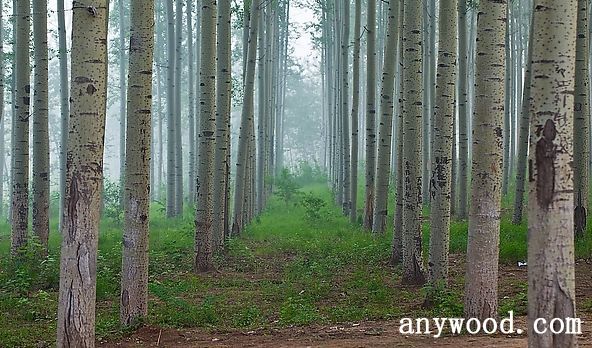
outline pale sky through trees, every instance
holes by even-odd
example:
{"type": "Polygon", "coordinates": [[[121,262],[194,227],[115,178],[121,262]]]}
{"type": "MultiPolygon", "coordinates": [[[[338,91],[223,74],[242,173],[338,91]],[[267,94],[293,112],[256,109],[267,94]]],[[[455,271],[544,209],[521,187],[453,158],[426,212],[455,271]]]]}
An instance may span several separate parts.
{"type": "MultiPolygon", "coordinates": [[[[315,79],[319,78],[318,72],[320,56],[313,46],[311,35],[306,26],[316,20],[313,10],[292,1],[290,9],[290,25],[292,30],[289,44],[292,58],[301,65],[306,76],[315,79]]],[[[119,90],[117,64],[110,64],[109,68],[108,105],[105,146],[105,176],[114,180],[119,177],[120,170],[119,166],[119,105],[117,97],[119,90]]],[[[53,132],[58,131],[60,114],[59,105],[59,81],[57,51],[57,25],[56,2],[51,0],[48,4],[49,15],[48,20],[48,43],[50,51],[50,101],[49,108],[50,128],[53,132]]],[[[65,1],[65,17],[68,49],[70,48],[71,38],[72,7],[71,2],[65,1]]],[[[109,37],[110,43],[110,60],[114,59],[112,49],[117,46],[114,41],[118,40],[118,27],[110,27],[109,37]]],[[[51,168],[57,168],[58,162],[57,149],[58,143],[50,140],[51,151],[51,168]]],[[[5,22],[5,32],[9,32],[11,23],[7,20],[12,18],[12,9],[9,2],[4,8],[5,22]]],[[[52,189],[57,189],[58,175],[51,175],[52,189]]],[[[12,49],[11,42],[5,42],[5,50],[9,53],[12,49]]],[[[10,115],[10,104],[5,102],[6,114],[10,115]]],[[[112,12],[117,5],[117,1],[111,1],[110,5],[112,12]]],[[[188,146],[186,136],[183,141],[185,146],[188,146]]],[[[241,71],[233,71],[235,75],[241,74],[241,71]]],[[[10,94],[6,92],[5,97],[9,98],[10,94]]],[[[237,111],[233,107],[233,114],[237,111]]]]}

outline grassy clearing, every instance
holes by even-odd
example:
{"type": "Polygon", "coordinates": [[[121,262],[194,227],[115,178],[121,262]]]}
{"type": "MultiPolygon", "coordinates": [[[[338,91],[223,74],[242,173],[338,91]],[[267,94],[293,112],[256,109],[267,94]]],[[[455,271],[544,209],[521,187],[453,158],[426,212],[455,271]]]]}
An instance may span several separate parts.
{"type": "MultiPolygon", "coordinates": [[[[457,316],[462,314],[462,272],[453,280],[451,290],[418,289],[401,286],[399,269],[389,266],[391,235],[373,236],[350,224],[332,202],[331,194],[322,183],[300,189],[301,193],[287,202],[277,197],[272,198],[268,208],[240,237],[230,240],[225,251],[217,256],[218,273],[196,275],[192,273],[193,233],[193,214],[188,210],[182,219],[166,220],[161,206],[155,205],[151,211],[149,306],[147,324],[168,327],[200,327],[218,330],[245,330],[264,327],[352,322],[369,319],[382,320],[397,319],[404,315],[457,316]],[[428,309],[421,308],[425,291],[435,291],[435,307],[428,309]]],[[[40,346],[39,342],[54,343],[59,267],[59,235],[52,233],[49,257],[40,263],[36,258],[36,247],[33,242],[23,260],[13,264],[9,257],[9,228],[0,224],[0,346],[40,346]]],[[[119,278],[121,266],[121,224],[115,219],[104,219],[101,223],[97,277],[97,335],[99,339],[111,338],[127,333],[118,323],[119,278]]],[[[526,259],[526,226],[513,226],[505,215],[501,231],[501,261],[510,263],[526,259]]],[[[454,222],[451,228],[451,252],[462,254],[466,248],[467,222],[454,222]]],[[[517,292],[502,300],[500,309],[524,311],[525,284],[517,284],[517,292]]],[[[577,245],[577,256],[588,256],[592,250],[592,240],[588,237],[577,245]]],[[[424,238],[427,253],[429,226],[426,222],[424,238]]],[[[52,231],[56,231],[56,222],[52,220],[52,231]]]]}

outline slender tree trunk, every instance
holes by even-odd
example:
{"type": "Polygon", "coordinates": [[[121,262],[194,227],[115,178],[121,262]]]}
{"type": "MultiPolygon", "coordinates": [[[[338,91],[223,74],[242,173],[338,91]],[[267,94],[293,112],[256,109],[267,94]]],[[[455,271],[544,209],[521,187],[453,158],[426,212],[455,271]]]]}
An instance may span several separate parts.
{"type": "Polygon", "coordinates": [[[469,113],[467,96],[468,96],[467,82],[469,75],[467,60],[468,60],[467,41],[467,9],[466,0],[458,0],[458,43],[459,47],[458,68],[458,89],[457,93],[458,99],[459,148],[459,158],[458,165],[459,171],[458,175],[459,179],[458,192],[458,206],[457,215],[459,219],[464,220],[468,217],[468,208],[467,194],[468,186],[468,164],[469,158],[468,135],[468,129],[469,113]]]}
{"type": "Polygon", "coordinates": [[[507,4],[506,0],[485,0],[480,3],[477,37],[475,92],[475,107],[473,130],[473,150],[471,196],[472,200],[470,211],[467,257],[467,270],[465,280],[465,317],[470,318],[474,317],[481,320],[497,316],[498,304],[497,288],[498,274],[500,216],[501,212],[501,191],[503,168],[504,80],[505,62],[504,56],[505,52],[506,8],[507,4]]]}
{"type": "Polygon", "coordinates": [[[588,168],[590,149],[589,137],[590,117],[589,83],[588,20],[588,1],[584,0],[578,0],[577,30],[576,53],[576,76],[575,83],[573,147],[574,191],[575,213],[574,219],[576,236],[583,237],[586,231],[588,206],[589,184],[589,166],[588,168]]]}
{"type": "Polygon", "coordinates": [[[66,176],[66,161],[68,130],[69,108],[69,92],[68,69],[68,59],[66,37],[65,19],[64,0],[57,0],[58,39],[59,42],[58,47],[59,71],[60,77],[60,112],[61,116],[60,131],[61,135],[60,142],[60,173],[59,190],[60,194],[59,207],[59,230],[61,231],[63,227],[63,219],[65,204],[66,176]]]}
{"type": "Polygon", "coordinates": [[[421,148],[422,164],[422,187],[421,191],[422,197],[422,204],[427,205],[429,201],[430,157],[430,148],[431,144],[430,137],[430,130],[432,123],[432,108],[433,96],[431,93],[432,76],[434,73],[431,65],[432,45],[435,47],[435,43],[431,41],[430,34],[433,20],[434,22],[436,16],[432,17],[431,6],[432,0],[427,0],[420,10],[423,14],[422,36],[422,59],[423,97],[422,134],[422,144],[421,148]]]}
{"type": "MultiPolygon", "coordinates": [[[[530,107],[531,135],[529,165],[529,204],[528,227],[529,233],[528,256],[528,330],[533,333],[535,320],[542,318],[549,322],[554,318],[575,318],[575,281],[573,201],[573,174],[572,163],[574,159],[572,143],[573,138],[574,102],[573,92],[577,79],[577,37],[576,32],[578,9],[576,0],[561,1],[535,0],[534,25],[532,45],[532,77],[530,107]]],[[[548,329],[545,333],[528,336],[528,347],[577,347],[577,336],[572,334],[554,334],[548,329]]]]}
{"type": "Polygon", "coordinates": [[[350,4],[350,0],[343,0],[341,13],[342,17],[340,21],[342,21],[341,46],[341,72],[340,76],[341,80],[341,101],[342,105],[341,110],[341,148],[342,164],[341,168],[342,176],[342,209],[345,216],[349,215],[350,203],[350,169],[351,165],[350,148],[350,131],[349,124],[350,120],[349,97],[349,58],[350,4]]]}
{"type": "Polygon", "coordinates": [[[257,151],[256,162],[257,166],[256,171],[256,210],[258,214],[263,209],[265,177],[265,133],[267,116],[266,115],[266,86],[265,67],[266,63],[265,54],[265,21],[266,17],[264,11],[259,18],[259,27],[260,25],[258,48],[258,61],[257,65],[258,73],[258,106],[258,119],[257,117],[258,124],[257,151]]]}
{"type": "MultiPolygon", "coordinates": [[[[457,130],[458,120],[456,112],[453,118],[452,149],[451,165],[452,169],[451,176],[451,188],[450,211],[451,219],[455,218],[458,205],[457,193],[458,181],[458,173],[457,138],[458,132],[457,130]]],[[[457,99],[458,95],[455,94],[455,99],[457,103],[457,99]]],[[[455,103],[455,111],[457,110],[456,105],[455,103]]],[[[458,73],[457,75],[457,82],[458,80],[458,73]]]]}
{"type": "Polygon", "coordinates": [[[33,178],[32,189],[33,193],[32,214],[33,233],[38,237],[47,254],[49,234],[49,194],[50,159],[49,148],[48,113],[48,52],[47,29],[47,0],[33,0],[34,46],[34,61],[35,67],[33,111],[33,178]]]}
{"type": "Polygon", "coordinates": [[[57,347],[95,347],[95,309],[98,238],[103,170],[103,159],[106,109],[108,1],[104,0],[97,0],[94,7],[74,6],[72,22],[72,61],[70,134],[68,146],[67,181],[66,205],[61,253],[57,330],[57,347]]]}
{"type": "Polygon", "coordinates": [[[351,112],[351,125],[352,129],[351,134],[351,157],[350,180],[351,189],[350,192],[350,203],[349,210],[351,223],[357,223],[357,206],[358,172],[358,141],[359,143],[358,126],[359,103],[360,95],[360,50],[361,12],[361,0],[355,0],[355,7],[354,38],[353,61],[353,94],[351,112]]]}
{"type": "Polygon", "coordinates": [[[245,206],[245,201],[248,197],[246,188],[249,180],[248,163],[250,150],[249,150],[251,139],[251,126],[254,116],[254,84],[257,54],[257,43],[259,8],[260,0],[253,0],[251,5],[249,31],[247,46],[248,46],[247,61],[245,65],[246,70],[244,74],[244,92],[239,137],[236,170],[232,235],[239,235],[245,224],[244,214],[245,206]]]}
{"type": "Polygon", "coordinates": [[[181,78],[183,69],[183,39],[182,35],[183,29],[183,0],[177,0],[175,4],[175,36],[176,40],[175,47],[175,88],[174,92],[175,96],[175,135],[174,139],[175,147],[175,207],[176,215],[181,216],[183,213],[183,202],[184,196],[183,177],[182,124],[181,90],[182,82],[181,78]]]}
{"type": "Polygon", "coordinates": [[[188,201],[190,205],[194,204],[196,175],[196,153],[195,110],[195,82],[196,75],[194,67],[195,66],[193,28],[193,1],[187,1],[186,6],[187,33],[188,81],[188,119],[189,123],[188,136],[189,147],[188,170],[189,173],[188,178],[188,201]]]}
{"type": "MultiPolygon", "coordinates": [[[[197,34],[195,36],[195,50],[196,82],[196,88],[195,93],[197,99],[201,94],[201,87],[199,83],[199,76],[201,69],[201,35],[197,34]]],[[[201,107],[200,103],[196,101],[195,106],[195,121],[194,126],[195,142],[194,165],[195,176],[197,179],[197,165],[199,161],[199,155],[198,151],[199,141],[200,126],[199,122],[199,118],[201,107]]],[[[199,33],[201,29],[202,13],[200,4],[196,3],[197,8],[196,15],[195,32],[199,33]]],[[[192,184],[194,192],[196,187],[196,183],[195,180],[192,184]]],[[[194,201],[195,201],[196,197],[193,197],[194,201]]],[[[195,191],[194,195],[198,194],[195,191]]]]}
{"type": "Polygon", "coordinates": [[[125,63],[126,43],[126,35],[124,5],[124,0],[118,0],[118,11],[119,19],[118,23],[119,27],[119,52],[118,56],[119,72],[119,85],[120,91],[119,95],[120,111],[120,136],[119,141],[120,151],[119,155],[120,165],[120,179],[119,183],[120,187],[120,203],[122,208],[124,208],[125,167],[126,125],[126,67],[125,63]]]}
{"type": "MultiPolygon", "coordinates": [[[[404,132],[403,109],[402,101],[403,99],[403,56],[402,29],[399,33],[398,57],[399,61],[397,68],[399,90],[397,96],[399,100],[398,112],[397,116],[399,125],[397,130],[396,141],[396,149],[392,149],[397,152],[396,173],[395,181],[396,183],[396,195],[393,234],[393,240],[391,258],[391,262],[394,266],[402,261],[403,245],[402,237],[403,229],[404,184],[403,157],[404,140],[403,137],[404,132]]],[[[398,16],[398,21],[402,24],[404,13],[404,6],[400,6],[398,16]]]]}
{"type": "MultiPolygon", "coordinates": [[[[385,41],[384,58],[382,76],[380,106],[380,119],[378,137],[378,141],[377,164],[375,176],[375,190],[374,211],[372,231],[375,233],[384,233],[386,229],[387,213],[387,205],[390,175],[391,144],[392,130],[392,123],[394,103],[394,84],[396,68],[396,62],[399,26],[398,16],[399,10],[399,2],[389,4],[388,25],[387,35],[385,41]]],[[[418,60],[421,62],[421,56],[418,60]]],[[[420,67],[417,71],[421,71],[420,67]]]]}
{"type": "Polygon", "coordinates": [[[405,1],[403,24],[403,100],[402,107],[404,131],[403,138],[404,143],[403,158],[404,187],[402,244],[403,248],[402,258],[403,272],[403,282],[407,284],[423,284],[425,280],[425,272],[423,264],[422,251],[422,164],[420,159],[422,152],[422,83],[420,74],[422,63],[422,40],[421,36],[422,14],[421,3],[414,1],[405,1]]]}
{"type": "Polygon", "coordinates": [[[5,148],[5,128],[6,118],[4,112],[4,101],[5,95],[4,91],[5,87],[4,54],[4,34],[3,1],[0,0],[0,219],[5,219],[4,210],[4,188],[5,174],[7,174],[4,170],[6,157],[5,156],[6,149],[5,148]]]}
{"type": "MultiPolygon", "coordinates": [[[[11,139],[10,143],[11,149],[14,149],[17,117],[17,108],[16,104],[17,97],[16,76],[11,77],[11,139]]],[[[11,156],[9,186],[10,190],[9,195],[10,195],[9,204],[9,214],[8,221],[12,227],[13,206],[14,180],[13,171],[15,160],[15,153],[11,151],[11,156]]],[[[16,19],[17,15],[17,0],[12,0],[12,14],[13,18],[12,23],[12,35],[13,33],[12,47],[13,53],[16,53],[17,49],[17,44],[16,40],[17,32],[17,23],[16,19]]],[[[15,75],[16,69],[16,62],[15,55],[17,54],[13,54],[13,58],[11,61],[11,68],[12,75],[15,75]]]]}
{"type": "Polygon", "coordinates": [[[217,75],[216,82],[216,131],[215,170],[213,201],[213,205],[214,233],[216,245],[221,246],[227,233],[226,228],[227,215],[229,214],[227,202],[229,198],[227,190],[229,175],[230,136],[232,79],[231,72],[231,7],[230,0],[218,0],[217,44],[216,49],[217,53],[216,66],[217,75]]]}
{"type": "Polygon", "coordinates": [[[131,325],[143,319],[147,314],[148,292],[148,253],[150,189],[149,181],[151,152],[150,151],[152,123],[152,74],[154,43],[154,0],[131,0],[130,13],[131,22],[130,29],[128,102],[127,109],[129,114],[127,126],[125,181],[125,225],[123,237],[123,245],[120,308],[120,320],[123,325],[131,325]]]}
{"type": "Polygon", "coordinates": [[[215,174],[214,153],[216,149],[216,32],[217,6],[216,0],[202,0],[201,47],[201,58],[200,79],[201,92],[200,101],[200,130],[199,161],[196,191],[197,195],[195,225],[195,261],[194,265],[195,271],[204,272],[213,270],[213,257],[215,237],[213,196],[215,186],[220,186],[220,182],[214,182],[215,174]]]}
{"type": "Polygon", "coordinates": [[[29,180],[29,124],[30,84],[29,44],[30,34],[30,0],[16,0],[16,50],[15,55],[16,69],[14,74],[16,93],[15,116],[13,132],[14,136],[12,145],[13,149],[12,184],[12,199],[11,222],[12,226],[11,251],[14,255],[27,243],[28,225],[28,204],[29,196],[28,192],[29,180]]]}
{"type": "Polygon", "coordinates": [[[176,130],[175,125],[176,121],[175,98],[175,64],[176,60],[175,55],[175,33],[174,10],[174,1],[166,1],[167,23],[167,86],[167,178],[167,194],[166,207],[167,217],[173,217],[178,215],[176,208],[176,177],[175,173],[176,169],[175,165],[176,137],[176,130]]]}
{"type": "Polygon", "coordinates": [[[451,179],[453,160],[453,131],[456,99],[455,94],[456,71],[457,33],[457,0],[442,0],[440,4],[439,17],[439,26],[440,40],[439,45],[436,90],[433,124],[434,140],[432,155],[433,160],[430,184],[430,192],[432,199],[430,219],[431,224],[429,262],[429,280],[433,285],[441,281],[445,286],[448,279],[448,265],[449,243],[451,191],[451,179]]]}
{"type": "Polygon", "coordinates": [[[506,93],[505,98],[504,114],[503,157],[503,170],[502,193],[503,196],[507,195],[508,191],[508,185],[510,173],[511,144],[510,144],[512,129],[512,104],[514,100],[513,89],[513,74],[514,68],[512,59],[514,54],[512,53],[511,38],[512,35],[510,6],[507,6],[506,13],[507,18],[506,22],[505,51],[505,62],[506,66],[505,77],[505,89],[506,93]]]}
{"type": "MultiPolygon", "coordinates": [[[[524,80],[525,84],[523,91],[524,94],[521,109],[520,124],[519,149],[517,163],[516,190],[512,222],[517,225],[522,222],[525,188],[526,182],[528,149],[529,143],[529,129],[530,115],[529,113],[530,107],[532,74],[531,76],[532,48],[528,45],[527,61],[524,80]]],[[[530,23],[530,27],[529,42],[532,37],[533,25],[533,17],[531,14],[530,23]]]]}

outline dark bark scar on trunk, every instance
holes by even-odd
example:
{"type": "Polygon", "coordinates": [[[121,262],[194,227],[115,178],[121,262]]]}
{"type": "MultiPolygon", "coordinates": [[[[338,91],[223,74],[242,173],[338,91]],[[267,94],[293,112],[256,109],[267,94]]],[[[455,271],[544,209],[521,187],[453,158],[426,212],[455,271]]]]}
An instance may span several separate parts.
{"type": "Polygon", "coordinates": [[[552,142],[555,140],[557,133],[555,125],[552,119],[548,119],[545,124],[542,130],[542,137],[537,141],[535,154],[537,178],[536,185],[537,190],[536,191],[537,200],[541,208],[547,209],[553,199],[555,184],[555,162],[557,150],[555,144],[552,142]]]}

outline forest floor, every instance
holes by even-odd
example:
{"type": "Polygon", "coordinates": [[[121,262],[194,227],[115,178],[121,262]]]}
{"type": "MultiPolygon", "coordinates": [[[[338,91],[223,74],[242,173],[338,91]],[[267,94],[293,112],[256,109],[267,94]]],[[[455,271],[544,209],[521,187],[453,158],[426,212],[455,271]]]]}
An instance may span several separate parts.
{"type": "MultiPolygon", "coordinates": [[[[121,328],[118,322],[119,277],[121,265],[121,223],[116,216],[102,220],[97,275],[97,345],[103,347],[132,347],[147,346],[176,347],[397,347],[464,347],[475,346],[526,347],[526,336],[453,336],[449,334],[437,339],[429,336],[406,336],[399,333],[399,319],[404,318],[462,317],[467,223],[455,221],[451,227],[451,279],[447,290],[405,286],[400,283],[401,270],[389,264],[391,235],[373,236],[350,224],[334,205],[326,188],[321,184],[306,187],[288,203],[274,196],[265,212],[248,227],[242,236],[229,241],[224,252],[216,257],[217,272],[195,275],[191,270],[193,246],[193,214],[188,210],[183,218],[172,221],[165,218],[162,208],[155,206],[151,214],[149,314],[141,329],[121,328]],[[433,307],[424,307],[424,299],[428,291],[434,293],[433,307]]],[[[31,259],[15,266],[8,261],[9,235],[0,225],[0,347],[46,347],[54,343],[59,271],[59,237],[54,233],[51,239],[50,257],[40,263],[34,260],[35,249],[27,253],[31,259]]],[[[526,259],[526,225],[514,226],[505,218],[501,227],[500,271],[500,315],[504,318],[509,310],[514,312],[516,326],[526,329],[527,267],[518,267],[517,262],[526,259]]],[[[577,244],[576,290],[578,314],[584,321],[580,345],[592,347],[592,264],[588,261],[592,255],[592,231],[588,231],[588,236],[577,244]]],[[[429,228],[426,220],[423,247],[427,247],[429,228]]]]}
{"type": "MultiPolygon", "coordinates": [[[[371,320],[363,319],[344,323],[319,325],[315,324],[283,327],[279,325],[249,329],[222,329],[170,328],[154,326],[146,326],[123,338],[98,342],[100,347],[262,347],[419,347],[500,347],[515,348],[527,346],[526,321],[526,290],[523,285],[527,280],[527,273],[524,267],[502,265],[500,269],[500,296],[503,309],[516,310],[518,315],[514,320],[516,327],[524,329],[524,334],[504,335],[500,334],[474,336],[445,334],[441,337],[435,338],[431,335],[402,335],[399,330],[399,320],[371,320]]],[[[582,322],[582,335],[577,336],[580,347],[592,347],[592,282],[592,264],[582,260],[577,264],[576,274],[577,284],[577,302],[585,306],[579,311],[582,322]]],[[[426,315],[420,288],[416,297],[397,297],[400,306],[417,315],[426,315]]],[[[453,261],[455,269],[462,270],[464,266],[463,256],[454,254],[453,261]]],[[[463,285],[457,281],[462,280],[462,271],[453,273],[455,289],[463,285]]]]}

